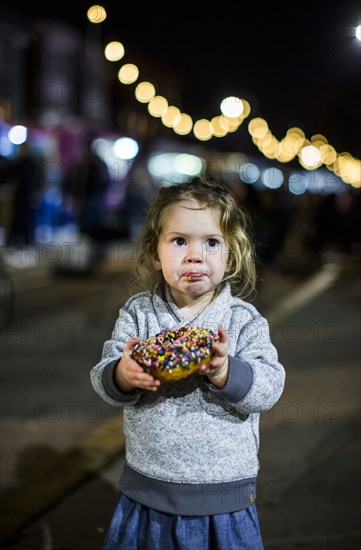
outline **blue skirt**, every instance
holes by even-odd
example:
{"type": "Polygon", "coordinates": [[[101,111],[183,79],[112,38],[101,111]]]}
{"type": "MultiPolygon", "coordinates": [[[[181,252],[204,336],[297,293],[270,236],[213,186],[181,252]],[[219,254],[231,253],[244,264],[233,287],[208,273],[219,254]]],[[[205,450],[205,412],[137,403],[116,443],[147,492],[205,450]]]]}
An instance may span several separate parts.
{"type": "Polygon", "coordinates": [[[104,541],[103,550],[246,550],[263,550],[263,546],[255,503],[244,510],[231,513],[208,516],[183,516],[164,513],[142,505],[120,494],[115,511],[104,541]]]}

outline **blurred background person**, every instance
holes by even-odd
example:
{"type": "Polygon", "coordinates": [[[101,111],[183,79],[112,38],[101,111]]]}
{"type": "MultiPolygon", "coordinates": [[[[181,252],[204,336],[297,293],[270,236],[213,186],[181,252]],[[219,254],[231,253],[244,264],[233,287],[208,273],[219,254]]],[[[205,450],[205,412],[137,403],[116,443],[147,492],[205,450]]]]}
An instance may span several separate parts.
{"type": "Polygon", "coordinates": [[[36,218],[36,214],[41,202],[41,195],[44,188],[42,161],[33,151],[29,142],[26,141],[19,146],[17,155],[12,161],[12,165],[8,173],[13,189],[13,201],[12,214],[10,226],[9,244],[20,248],[35,244],[35,240],[36,218]]]}
{"type": "Polygon", "coordinates": [[[140,230],[144,222],[147,208],[150,200],[155,192],[156,188],[153,183],[147,166],[148,154],[145,144],[140,153],[135,160],[127,175],[124,199],[123,217],[128,230],[128,235],[130,242],[134,242],[137,238],[140,230]]]}
{"type": "Polygon", "coordinates": [[[12,197],[10,180],[12,165],[10,159],[0,153],[0,245],[1,247],[7,244],[11,210],[10,206],[12,197]]]}
{"type": "Polygon", "coordinates": [[[89,268],[95,267],[96,264],[104,258],[105,252],[105,229],[107,209],[107,195],[111,182],[110,175],[106,164],[96,153],[92,148],[92,139],[87,139],[84,144],[84,149],[76,166],[69,174],[64,182],[64,194],[69,196],[72,201],[79,233],[81,240],[89,241],[92,245],[89,260],[89,268]]]}
{"type": "Polygon", "coordinates": [[[0,154],[0,185],[1,185],[7,182],[10,176],[11,172],[11,163],[10,159],[0,154]]]}

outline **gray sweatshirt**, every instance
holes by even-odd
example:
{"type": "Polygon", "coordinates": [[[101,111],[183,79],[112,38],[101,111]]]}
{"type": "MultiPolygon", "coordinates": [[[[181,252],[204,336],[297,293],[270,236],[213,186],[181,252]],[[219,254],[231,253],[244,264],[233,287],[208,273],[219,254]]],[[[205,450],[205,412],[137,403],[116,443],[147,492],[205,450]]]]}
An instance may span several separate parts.
{"type": "Polygon", "coordinates": [[[120,490],[130,498],[152,508],[168,513],[193,516],[226,513],[242,509],[255,502],[258,469],[259,429],[260,412],[269,410],[278,400],[284,388],[285,370],[278,360],[277,352],[270,339],[268,323],[252,305],[231,294],[230,286],[226,284],[216,298],[201,312],[191,318],[184,318],[170,295],[169,288],[165,286],[153,292],[145,292],[132,296],[121,309],[110,340],[105,342],[101,360],[91,371],[91,381],[96,392],[111,405],[124,407],[124,427],[126,454],[126,463],[120,479],[120,490]],[[164,329],[173,330],[185,325],[210,328],[216,333],[221,325],[228,333],[228,349],[230,364],[228,379],[223,389],[216,389],[204,375],[196,373],[178,382],[161,385],[156,392],[137,389],[130,393],[123,393],[116,384],[114,375],[115,369],[127,341],[132,337],[147,339],[164,329]]]}

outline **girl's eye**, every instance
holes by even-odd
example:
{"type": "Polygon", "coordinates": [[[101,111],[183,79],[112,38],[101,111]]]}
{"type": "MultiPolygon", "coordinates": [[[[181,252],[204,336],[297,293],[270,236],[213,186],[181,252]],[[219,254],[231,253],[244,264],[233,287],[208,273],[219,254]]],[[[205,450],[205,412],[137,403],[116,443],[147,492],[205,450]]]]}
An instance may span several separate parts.
{"type": "Polygon", "coordinates": [[[180,237],[178,237],[173,240],[173,242],[178,246],[183,246],[185,243],[185,239],[180,237]]]}
{"type": "Polygon", "coordinates": [[[217,239],[211,238],[209,238],[206,243],[207,247],[210,248],[216,248],[218,244],[219,244],[217,239]]]}

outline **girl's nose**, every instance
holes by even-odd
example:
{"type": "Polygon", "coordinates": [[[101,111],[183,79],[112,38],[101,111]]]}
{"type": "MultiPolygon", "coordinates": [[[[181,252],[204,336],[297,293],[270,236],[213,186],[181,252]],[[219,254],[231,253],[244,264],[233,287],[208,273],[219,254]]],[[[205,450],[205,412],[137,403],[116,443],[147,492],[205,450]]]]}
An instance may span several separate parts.
{"type": "Polygon", "coordinates": [[[202,247],[200,246],[193,245],[189,247],[186,255],[185,260],[188,263],[202,263],[202,247]]]}

